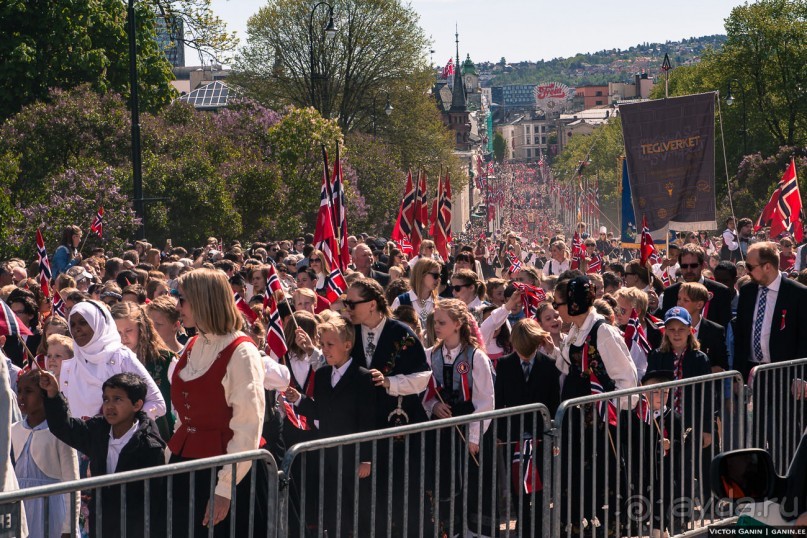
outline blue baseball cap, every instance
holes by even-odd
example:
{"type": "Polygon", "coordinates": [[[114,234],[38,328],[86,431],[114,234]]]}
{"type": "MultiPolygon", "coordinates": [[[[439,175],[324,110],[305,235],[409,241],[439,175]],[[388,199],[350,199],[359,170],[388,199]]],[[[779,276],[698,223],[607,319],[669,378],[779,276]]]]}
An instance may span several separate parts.
{"type": "Polygon", "coordinates": [[[679,306],[675,306],[666,312],[664,319],[665,324],[672,320],[676,320],[682,323],[687,326],[691,326],[692,321],[690,315],[687,310],[679,306]]]}

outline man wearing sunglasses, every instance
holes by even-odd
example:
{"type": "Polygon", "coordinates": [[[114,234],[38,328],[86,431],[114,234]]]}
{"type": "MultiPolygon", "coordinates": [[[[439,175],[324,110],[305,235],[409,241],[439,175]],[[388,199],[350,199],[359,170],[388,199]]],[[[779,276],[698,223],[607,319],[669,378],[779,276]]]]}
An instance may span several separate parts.
{"type": "MultiPolygon", "coordinates": [[[[705,307],[703,316],[725,328],[731,319],[731,308],[732,292],[725,286],[713,280],[704,278],[702,274],[706,261],[706,254],[700,246],[689,244],[682,247],[678,260],[681,276],[685,282],[696,282],[702,284],[707,288],[710,298],[705,307]]],[[[662,309],[662,315],[672,308],[678,305],[678,295],[681,284],[677,283],[665,289],[663,294],[662,309]]]]}

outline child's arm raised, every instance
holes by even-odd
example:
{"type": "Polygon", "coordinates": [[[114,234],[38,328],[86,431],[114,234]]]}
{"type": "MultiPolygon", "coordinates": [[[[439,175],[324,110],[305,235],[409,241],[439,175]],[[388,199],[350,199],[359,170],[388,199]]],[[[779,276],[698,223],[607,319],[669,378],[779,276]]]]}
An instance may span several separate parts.
{"type": "Polygon", "coordinates": [[[44,399],[44,405],[49,428],[52,434],[64,443],[85,454],[90,453],[90,433],[85,421],[69,417],[67,400],[58,391],[58,382],[51,372],[43,370],[40,376],[40,388],[46,391],[48,397],[44,399]]]}

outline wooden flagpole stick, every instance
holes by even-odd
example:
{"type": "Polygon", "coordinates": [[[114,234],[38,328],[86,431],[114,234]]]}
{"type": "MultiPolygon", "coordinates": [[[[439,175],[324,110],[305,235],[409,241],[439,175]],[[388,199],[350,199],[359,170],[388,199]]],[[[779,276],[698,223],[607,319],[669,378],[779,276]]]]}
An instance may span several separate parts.
{"type": "MultiPolygon", "coordinates": [[[[462,432],[459,425],[454,425],[461,439],[465,444],[469,444],[462,432]]],[[[439,391],[435,391],[435,393],[442,404],[447,405],[446,403],[440,394],[439,391]]],[[[479,463],[475,455],[469,452],[469,454],[478,467],[479,463]]],[[[480,440],[481,443],[481,438],[480,440]]],[[[481,437],[481,433],[480,436],[481,437]]]]}
{"type": "Polygon", "coordinates": [[[31,365],[36,364],[36,360],[35,357],[26,344],[21,335],[18,334],[17,337],[24,349],[31,365]]]}

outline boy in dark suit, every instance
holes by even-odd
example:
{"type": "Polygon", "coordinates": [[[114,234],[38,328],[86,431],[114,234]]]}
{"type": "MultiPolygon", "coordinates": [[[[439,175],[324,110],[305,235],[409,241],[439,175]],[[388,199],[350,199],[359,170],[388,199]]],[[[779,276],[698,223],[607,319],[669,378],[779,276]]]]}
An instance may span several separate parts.
{"type": "MultiPolygon", "coordinates": [[[[691,473],[683,472],[682,469],[691,469],[692,451],[683,449],[689,437],[689,431],[684,428],[682,417],[666,404],[669,398],[669,389],[652,389],[653,385],[676,380],[673,371],[651,370],[642,378],[642,385],[651,389],[644,393],[633,411],[625,410],[620,423],[630,430],[623,433],[624,447],[630,441],[631,453],[623,454],[624,461],[631,462],[629,470],[633,494],[645,499],[643,506],[648,510],[652,499],[652,522],[649,521],[650,513],[641,513],[641,524],[651,524],[650,535],[665,536],[665,529],[670,535],[682,532],[688,520],[687,516],[691,509],[691,501],[688,497],[691,489],[691,473]]],[[[630,521],[630,528],[635,528],[637,521],[630,521]]]]}
{"type": "MultiPolygon", "coordinates": [[[[496,408],[500,409],[542,402],[553,416],[560,402],[560,374],[552,360],[538,350],[543,345],[552,346],[551,337],[535,319],[522,319],[512,328],[511,342],[515,351],[498,362],[494,388],[496,408]]],[[[514,453],[521,451],[523,438],[526,436],[533,441],[533,467],[538,474],[542,468],[543,432],[545,427],[539,415],[536,428],[533,432],[533,416],[517,415],[500,419],[498,426],[499,441],[510,445],[505,452],[509,457],[507,461],[512,461],[514,453]],[[521,429],[522,417],[525,431],[521,429]]],[[[518,527],[525,536],[532,532],[532,514],[534,509],[536,535],[541,533],[543,513],[541,491],[535,486],[535,496],[526,493],[521,487],[511,492],[515,514],[518,519],[518,527]],[[519,518],[519,504],[521,511],[519,518]]],[[[525,462],[521,461],[519,473],[523,475],[525,462]]],[[[522,484],[523,480],[519,479],[512,482],[522,484]]],[[[549,477],[538,477],[546,481],[549,477]]]]}
{"type": "MultiPolygon", "coordinates": [[[[165,465],[165,442],[160,438],[157,425],[141,411],[148,390],[145,381],[136,374],[128,373],[116,374],[103,383],[102,415],[85,420],[68,417],[68,402],[59,392],[57,379],[49,372],[43,370],[40,379],[40,388],[46,391],[45,410],[50,431],[61,441],[89,457],[91,475],[95,476],[165,465]]],[[[126,484],[126,519],[122,522],[119,517],[121,503],[120,499],[122,487],[110,486],[101,489],[100,494],[94,493],[90,501],[90,536],[117,536],[121,534],[121,524],[126,526],[127,536],[160,535],[165,529],[164,520],[159,516],[164,505],[160,480],[152,479],[150,485],[151,529],[144,528],[144,486],[141,481],[126,484]],[[102,529],[96,528],[96,496],[102,500],[102,529]]]]}
{"type": "MultiPolygon", "coordinates": [[[[350,356],[355,336],[354,327],[341,318],[336,317],[319,325],[321,346],[327,365],[316,370],[313,397],[301,399],[298,391],[291,387],[285,392],[287,400],[297,404],[301,413],[311,420],[319,420],[319,433],[324,437],[346,435],[374,429],[375,421],[376,392],[371,373],[350,356]]],[[[371,474],[371,445],[367,442],[359,447],[360,461],[357,469],[355,465],[355,446],[344,447],[342,451],[342,464],[340,468],[338,449],[328,449],[325,455],[324,482],[322,486],[329,492],[325,499],[324,520],[329,536],[348,536],[352,528],[354,511],[354,476],[364,479],[371,474]],[[342,487],[341,506],[337,506],[337,496],[334,492],[340,472],[343,478],[342,487]],[[341,522],[337,530],[337,513],[341,513],[341,522]]],[[[359,489],[363,490],[368,481],[364,480],[359,489]]],[[[362,527],[369,522],[362,519],[362,527]]]]}

